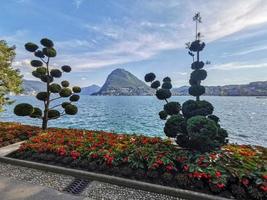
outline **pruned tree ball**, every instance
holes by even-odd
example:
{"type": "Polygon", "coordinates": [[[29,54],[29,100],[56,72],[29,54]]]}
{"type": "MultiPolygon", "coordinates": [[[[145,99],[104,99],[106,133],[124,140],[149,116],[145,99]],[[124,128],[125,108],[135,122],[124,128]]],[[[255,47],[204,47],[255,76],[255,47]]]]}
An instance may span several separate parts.
{"type": "Polygon", "coordinates": [[[169,91],[172,87],[172,86],[171,82],[164,82],[162,85],[163,90],[164,89],[168,89],[169,91]]]}
{"type": "Polygon", "coordinates": [[[69,88],[63,88],[59,93],[60,96],[63,97],[67,97],[71,96],[72,92],[69,88]]]}
{"type": "Polygon", "coordinates": [[[145,80],[146,82],[150,82],[154,81],[156,77],[154,73],[149,73],[145,75],[145,80]]]}
{"type": "Polygon", "coordinates": [[[31,62],[31,66],[36,67],[41,67],[43,65],[42,61],[36,60],[32,60],[31,62]]]}
{"type": "Polygon", "coordinates": [[[179,114],[179,113],[181,109],[181,104],[180,106],[179,102],[170,102],[164,105],[164,111],[169,115],[179,114]]]}
{"type": "Polygon", "coordinates": [[[207,71],[203,69],[199,69],[201,70],[196,70],[191,73],[191,79],[199,81],[201,80],[205,80],[207,76],[207,71]]]}
{"type": "Polygon", "coordinates": [[[43,54],[48,57],[56,57],[57,53],[55,49],[53,48],[43,48],[43,54]]]}
{"type": "Polygon", "coordinates": [[[212,114],[214,109],[212,105],[212,104],[207,101],[204,100],[200,101],[189,100],[185,102],[184,102],[182,106],[182,111],[183,115],[187,118],[189,118],[193,116],[200,115],[205,116],[210,115],[212,114]]]}
{"type": "Polygon", "coordinates": [[[37,99],[41,101],[46,101],[48,97],[48,96],[47,92],[39,92],[36,96],[37,99]]]}
{"type": "Polygon", "coordinates": [[[65,65],[60,68],[65,72],[69,73],[71,71],[71,67],[67,65],[65,65]]]}
{"type": "Polygon", "coordinates": [[[199,84],[198,83],[198,81],[193,79],[191,79],[190,78],[189,83],[191,86],[199,84]]]}
{"type": "Polygon", "coordinates": [[[69,85],[70,85],[68,81],[65,80],[61,82],[62,87],[69,87],[69,85]]]}
{"type": "Polygon", "coordinates": [[[60,117],[60,112],[57,110],[49,110],[48,113],[48,118],[51,119],[56,119],[60,117]]]}
{"type": "Polygon", "coordinates": [[[200,85],[193,85],[188,89],[190,90],[188,90],[190,95],[195,96],[200,96],[204,94],[205,92],[205,87],[200,85]]]}
{"type": "Polygon", "coordinates": [[[69,115],[74,115],[78,112],[78,108],[74,105],[70,104],[72,105],[67,105],[65,108],[65,113],[69,115]]]}
{"type": "Polygon", "coordinates": [[[62,72],[58,69],[52,69],[50,72],[50,74],[52,77],[59,78],[62,76],[62,72]]]}
{"type": "Polygon", "coordinates": [[[46,75],[47,71],[48,70],[44,67],[38,67],[36,70],[36,71],[39,75],[41,78],[42,75],[46,75]]]}
{"type": "Polygon", "coordinates": [[[160,87],[160,81],[156,80],[157,81],[153,81],[151,84],[151,88],[156,89],[160,87]]]}
{"type": "Polygon", "coordinates": [[[80,97],[79,95],[73,94],[74,95],[70,96],[69,100],[72,102],[76,102],[79,101],[80,97]]]}
{"type": "Polygon", "coordinates": [[[32,75],[37,78],[41,78],[42,74],[41,74],[36,71],[32,71],[32,75]]]}
{"type": "Polygon", "coordinates": [[[204,66],[204,62],[202,61],[196,61],[191,64],[191,68],[194,70],[202,69],[204,66]]]}
{"type": "Polygon", "coordinates": [[[31,42],[29,42],[25,44],[25,49],[30,52],[34,52],[39,48],[38,45],[35,44],[31,42]]]}
{"type": "Polygon", "coordinates": [[[196,41],[192,42],[189,48],[189,50],[194,52],[201,51],[204,49],[205,45],[205,43],[204,42],[200,42],[200,40],[194,40],[196,41]]]}
{"type": "Polygon", "coordinates": [[[18,116],[30,116],[32,113],[34,109],[33,106],[27,103],[23,103],[16,105],[14,109],[14,113],[18,116]]]}
{"type": "Polygon", "coordinates": [[[36,57],[43,58],[45,57],[42,51],[40,50],[36,51],[34,54],[36,57]]]}
{"type": "Polygon", "coordinates": [[[167,120],[165,119],[169,116],[168,115],[164,110],[162,111],[160,111],[159,114],[160,119],[165,120],[167,120]]]}
{"type": "Polygon", "coordinates": [[[167,120],[165,124],[164,131],[167,137],[173,137],[173,138],[177,136],[178,133],[182,133],[184,128],[183,128],[185,125],[185,120],[182,116],[178,114],[179,115],[173,115],[169,118],[167,120]]]}
{"type": "Polygon", "coordinates": [[[156,91],[156,95],[159,100],[163,100],[167,99],[171,97],[171,94],[170,90],[166,89],[160,89],[156,91]]]}
{"type": "Polygon", "coordinates": [[[54,80],[52,76],[48,75],[43,75],[42,77],[41,75],[41,79],[43,82],[50,83],[54,81],[52,80],[54,80]]]}
{"type": "Polygon", "coordinates": [[[54,46],[53,41],[47,38],[42,38],[44,39],[41,39],[40,43],[44,46],[50,48],[54,46]]]}
{"type": "Polygon", "coordinates": [[[164,84],[166,82],[171,82],[171,81],[170,77],[165,77],[163,80],[164,84]]]}
{"type": "Polygon", "coordinates": [[[32,114],[29,116],[32,118],[38,118],[42,117],[42,110],[40,108],[36,107],[34,107],[33,110],[32,114]]]}
{"type": "Polygon", "coordinates": [[[77,86],[74,86],[72,89],[73,92],[76,93],[80,93],[81,92],[81,88],[77,86]]]}
{"type": "Polygon", "coordinates": [[[60,105],[63,106],[61,107],[65,109],[66,107],[67,106],[72,104],[69,102],[64,102],[60,105]]]}
{"type": "Polygon", "coordinates": [[[58,84],[54,83],[50,85],[49,88],[50,92],[55,93],[59,93],[61,90],[61,86],[58,84]]]}

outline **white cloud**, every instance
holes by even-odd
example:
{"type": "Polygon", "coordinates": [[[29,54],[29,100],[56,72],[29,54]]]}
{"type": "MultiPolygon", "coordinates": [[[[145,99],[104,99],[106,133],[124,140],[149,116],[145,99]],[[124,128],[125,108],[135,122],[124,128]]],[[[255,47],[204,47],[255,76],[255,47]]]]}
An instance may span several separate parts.
{"type": "Polygon", "coordinates": [[[267,66],[267,62],[257,63],[253,63],[237,62],[230,62],[228,63],[219,64],[215,65],[210,65],[212,66],[208,68],[208,70],[212,70],[216,69],[223,70],[228,70],[245,69],[262,68],[266,68],[267,66]]]}
{"type": "Polygon", "coordinates": [[[74,6],[75,4],[76,9],[79,9],[80,5],[82,4],[84,0],[73,0],[74,6]]]}

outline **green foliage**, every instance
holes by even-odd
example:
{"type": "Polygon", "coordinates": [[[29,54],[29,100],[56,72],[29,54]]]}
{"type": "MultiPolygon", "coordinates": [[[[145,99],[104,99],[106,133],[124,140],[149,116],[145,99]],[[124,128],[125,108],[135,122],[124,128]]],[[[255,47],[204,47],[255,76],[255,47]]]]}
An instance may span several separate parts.
{"type": "Polygon", "coordinates": [[[63,97],[67,97],[71,96],[72,92],[69,88],[63,88],[59,93],[60,96],[63,97]]]}
{"type": "Polygon", "coordinates": [[[179,113],[181,109],[181,104],[180,106],[179,102],[170,102],[164,105],[164,110],[168,115],[172,115],[179,114],[179,113]]]}
{"type": "Polygon", "coordinates": [[[169,82],[163,82],[162,87],[164,89],[168,89],[169,91],[172,87],[172,84],[169,82]]]}
{"type": "Polygon", "coordinates": [[[53,41],[47,38],[44,38],[40,40],[40,43],[44,46],[50,48],[52,48],[54,46],[53,41]]]}
{"type": "Polygon", "coordinates": [[[48,113],[48,118],[51,119],[56,119],[60,117],[60,112],[57,110],[49,110],[48,113]]]}
{"type": "Polygon", "coordinates": [[[54,80],[52,76],[48,75],[42,75],[40,78],[43,82],[48,83],[54,82],[52,81],[54,80]]]}
{"type": "Polygon", "coordinates": [[[55,93],[59,93],[61,90],[61,86],[58,84],[54,83],[50,85],[49,88],[50,92],[55,93]]]}
{"type": "Polygon", "coordinates": [[[155,89],[159,88],[161,84],[160,83],[157,79],[155,82],[154,80],[151,84],[151,88],[155,89]]]}
{"type": "Polygon", "coordinates": [[[154,73],[149,73],[145,75],[145,80],[146,82],[150,82],[154,81],[156,77],[154,73]]]}
{"type": "Polygon", "coordinates": [[[175,138],[176,137],[178,133],[182,133],[184,129],[185,123],[185,122],[184,118],[180,115],[179,114],[177,115],[173,115],[169,118],[167,120],[165,124],[164,131],[167,137],[171,137],[175,138]]]}
{"type": "Polygon", "coordinates": [[[159,114],[160,119],[165,120],[166,120],[168,116],[167,112],[163,110],[164,111],[160,111],[159,114]]]}
{"type": "Polygon", "coordinates": [[[39,48],[38,45],[37,45],[33,43],[29,42],[25,44],[25,49],[30,52],[34,52],[39,48]]]}
{"type": "Polygon", "coordinates": [[[48,97],[48,93],[46,92],[39,92],[36,96],[37,99],[41,101],[46,101],[48,97]]]}
{"type": "MultiPolygon", "coordinates": [[[[73,87],[72,90],[68,88],[70,84],[69,82],[65,80],[60,83],[62,84],[53,83],[55,78],[59,78],[62,76],[62,72],[71,72],[71,67],[67,65],[61,67],[62,71],[59,69],[50,69],[50,59],[57,56],[57,54],[53,41],[47,38],[40,39],[41,46],[45,47],[40,50],[36,44],[29,42],[25,44],[25,49],[30,52],[32,52],[37,59],[31,61],[31,65],[37,69],[32,71],[32,75],[37,78],[38,78],[46,84],[46,91],[40,92],[36,95],[36,98],[44,102],[44,107],[43,112],[40,108],[34,107],[28,104],[20,104],[15,107],[14,113],[20,116],[29,116],[33,118],[37,118],[42,119],[42,129],[46,129],[48,125],[48,120],[56,119],[65,114],[74,115],[78,112],[78,108],[74,105],[71,104],[71,102],[76,102],[80,99],[79,95],[73,93],[81,93],[81,88],[77,86],[73,87]],[[69,97],[70,102],[65,102],[61,104],[57,105],[50,105],[52,101],[65,97],[69,97]],[[53,109],[59,106],[65,111],[63,111],[53,109]],[[51,97],[53,93],[59,95],[58,97],[51,97]]],[[[14,83],[19,83],[15,76],[9,75],[14,83]]],[[[0,88],[0,110],[1,108],[1,86],[0,88]]],[[[1,80],[1,70],[0,72],[0,82],[1,80]]],[[[12,60],[10,59],[9,63],[11,63],[12,60]]],[[[14,53],[10,55],[14,56],[14,53]]],[[[13,92],[16,92],[15,88],[13,92]]]]}
{"type": "Polygon", "coordinates": [[[72,89],[73,92],[76,93],[80,93],[81,92],[81,88],[77,86],[74,86],[72,89]]]}
{"type": "Polygon", "coordinates": [[[11,100],[7,95],[11,92],[17,94],[21,93],[22,91],[22,86],[21,88],[22,82],[22,77],[19,72],[19,71],[13,68],[12,68],[11,64],[15,57],[15,46],[8,46],[8,45],[4,40],[0,40],[0,112],[2,112],[5,105],[9,105],[15,102],[11,100]]]}
{"type": "Polygon", "coordinates": [[[48,57],[56,57],[57,53],[55,49],[53,48],[43,48],[43,54],[48,57]]]}
{"type": "Polygon", "coordinates": [[[80,97],[79,95],[73,94],[74,95],[70,96],[69,100],[72,102],[76,102],[79,101],[80,97]]]}
{"type": "Polygon", "coordinates": [[[217,147],[218,143],[216,142],[216,138],[218,135],[218,128],[215,122],[214,121],[203,116],[196,116],[189,118],[187,121],[187,130],[190,140],[188,146],[195,149],[203,152],[213,150],[217,147]]]}
{"type": "Polygon", "coordinates": [[[61,82],[62,87],[69,87],[69,85],[70,85],[68,81],[65,80],[61,82]]]}
{"type": "Polygon", "coordinates": [[[207,116],[212,114],[214,109],[212,105],[212,104],[207,101],[204,100],[200,101],[189,100],[185,102],[184,102],[182,106],[182,112],[185,117],[188,118],[198,115],[207,116]]]}
{"type": "Polygon", "coordinates": [[[67,65],[65,65],[61,67],[62,71],[67,72],[65,73],[69,73],[71,71],[71,67],[67,65]]]}
{"type": "Polygon", "coordinates": [[[60,78],[62,76],[62,72],[60,70],[56,69],[53,69],[50,71],[50,75],[55,78],[60,78]]]}
{"type": "Polygon", "coordinates": [[[196,61],[191,64],[191,69],[196,70],[202,69],[204,66],[204,62],[202,61],[196,61]]]}
{"type": "Polygon", "coordinates": [[[32,66],[35,67],[40,67],[44,64],[40,61],[38,60],[32,60],[31,63],[32,66]]]}
{"type": "MultiPolygon", "coordinates": [[[[154,81],[156,77],[154,73],[149,73],[145,75],[145,82],[152,82],[151,88],[156,89],[156,97],[160,100],[164,100],[168,103],[164,105],[164,110],[159,112],[160,119],[167,120],[164,129],[166,136],[176,138],[176,143],[182,147],[191,148],[200,151],[210,151],[220,147],[228,142],[227,138],[228,136],[227,131],[221,128],[219,122],[219,118],[212,114],[214,109],[211,103],[200,99],[200,96],[205,93],[205,87],[201,85],[201,81],[205,80],[207,76],[207,71],[201,68],[205,66],[204,62],[199,60],[200,55],[199,53],[205,48],[205,43],[199,40],[201,34],[196,31],[196,40],[191,43],[186,43],[189,50],[188,54],[193,58],[193,62],[191,65],[192,71],[189,82],[191,86],[189,89],[189,94],[196,97],[196,100],[189,100],[183,103],[182,108],[182,115],[180,114],[181,108],[180,104],[177,102],[168,102],[168,100],[172,95],[170,90],[172,87],[171,80],[168,76],[163,79],[163,83],[160,89],[160,81],[154,81]],[[195,55],[197,59],[195,61],[195,55]]],[[[197,23],[201,23],[201,18],[198,12],[193,19],[197,23]]]]}
{"type": "Polygon", "coordinates": [[[161,89],[163,88],[160,89],[156,91],[156,95],[159,100],[163,100],[167,99],[171,97],[171,93],[170,90],[166,89],[161,89]]]}
{"type": "Polygon", "coordinates": [[[29,116],[33,113],[34,109],[35,108],[31,107],[33,106],[27,103],[23,103],[16,105],[14,109],[14,113],[19,116],[29,116]]]}
{"type": "Polygon", "coordinates": [[[29,116],[32,118],[38,118],[42,117],[42,110],[40,108],[34,107],[33,110],[32,114],[29,116]]]}
{"type": "Polygon", "coordinates": [[[78,112],[78,108],[74,105],[70,104],[71,105],[67,105],[65,108],[65,113],[69,115],[74,115],[78,112]]]}
{"type": "Polygon", "coordinates": [[[67,106],[72,104],[69,102],[64,102],[60,105],[63,106],[61,107],[65,109],[66,107],[67,106]]]}
{"type": "Polygon", "coordinates": [[[205,87],[200,85],[192,85],[189,89],[189,93],[190,95],[198,97],[199,96],[203,95],[205,92],[205,87]]]}

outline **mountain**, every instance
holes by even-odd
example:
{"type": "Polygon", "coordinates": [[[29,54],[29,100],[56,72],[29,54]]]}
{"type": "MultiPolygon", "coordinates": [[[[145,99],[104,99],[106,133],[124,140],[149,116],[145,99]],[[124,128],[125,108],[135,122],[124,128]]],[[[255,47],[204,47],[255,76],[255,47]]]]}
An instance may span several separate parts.
{"type": "MultiPolygon", "coordinates": [[[[215,86],[206,86],[206,91],[205,95],[210,96],[267,96],[267,81],[260,81],[256,82],[252,82],[248,84],[238,85],[233,85],[215,86]]],[[[189,86],[182,86],[184,87],[176,88],[172,89],[173,96],[174,95],[181,96],[188,95],[188,90],[189,86]]]]}
{"type": "Polygon", "coordinates": [[[27,80],[23,79],[23,81],[22,86],[24,90],[23,93],[25,95],[34,95],[41,91],[43,91],[47,88],[45,88],[45,84],[39,81],[27,80]]]}
{"type": "Polygon", "coordinates": [[[97,85],[93,85],[95,84],[92,85],[87,87],[83,87],[81,91],[81,95],[90,95],[99,91],[101,87],[100,87],[97,85]]]}
{"type": "Polygon", "coordinates": [[[154,91],[142,81],[129,72],[123,69],[116,69],[109,74],[104,84],[99,91],[93,94],[94,95],[98,95],[117,96],[144,96],[151,95],[155,92],[154,91]]]}

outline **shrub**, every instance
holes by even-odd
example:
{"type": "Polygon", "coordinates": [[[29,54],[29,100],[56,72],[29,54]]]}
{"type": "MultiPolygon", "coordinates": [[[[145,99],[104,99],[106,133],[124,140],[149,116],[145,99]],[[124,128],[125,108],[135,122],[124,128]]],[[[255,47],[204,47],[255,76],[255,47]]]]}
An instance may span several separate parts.
{"type": "Polygon", "coordinates": [[[49,120],[56,119],[60,117],[65,114],[73,115],[78,112],[78,108],[74,105],[71,104],[71,102],[75,102],[79,100],[79,95],[73,93],[78,93],[82,90],[78,87],[73,87],[72,90],[68,88],[70,84],[65,80],[61,82],[62,87],[58,84],[54,83],[54,78],[56,79],[61,77],[63,72],[71,72],[71,67],[66,65],[62,66],[61,69],[50,69],[50,62],[51,58],[56,57],[57,53],[54,47],[53,41],[47,38],[43,38],[40,42],[43,47],[41,50],[36,44],[29,42],[25,44],[25,49],[28,51],[33,53],[35,57],[40,58],[31,61],[31,65],[37,69],[32,72],[33,76],[39,79],[46,84],[47,91],[39,92],[36,96],[37,99],[44,102],[44,107],[43,112],[40,108],[34,107],[29,104],[18,104],[14,109],[14,113],[19,116],[29,116],[33,118],[38,118],[42,120],[42,129],[47,129],[48,123],[49,120]],[[52,100],[53,101],[61,98],[65,98],[70,96],[70,102],[65,102],[61,104],[55,105],[51,105],[52,100]],[[64,110],[61,112],[54,109],[60,105],[64,110]],[[59,95],[59,97],[51,98],[50,93],[53,93],[59,95]]]}
{"type": "MultiPolygon", "coordinates": [[[[172,95],[170,90],[172,86],[170,77],[165,77],[160,89],[160,82],[156,78],[155,74],[151,72],[145,75],[145,82],[151,82],[151,88],[156,89],[156,97],[167,102],[164,106],[164,110],[159,112],[159,118],[166,121],[164,131],[167,137],[171,137],[176,139],[177,144],[183,147],[190,148],[204,152],[213,150],[228,142],[227,138],[228,136],[227,131],[221,128],[219,124],[219,118],[212,114],[214,109],[211,103],[204,100],[200,100],[200,96],[205,93],[205,87],[201,85],[201,81],[205,80],[207,76],[207,71],[203,69],[204,65],[204,61],[200,61],[200,52],[205,48],[205,43],[200,40],[200,32],[199,34],[196,29],[196,37],[195,41],[186,44],[189,50],[188,54],[193,57],[193,63],[191,64],[192,72],[189,80],[190,86],[188,91],[190,95],[195,96],[197,100],[189,100],[183,103],[182,108],[179,102],[168,102],[168,100],[172,95]],[[197,60],[195,62],[195,54],[192,52],[196,52],[197,56],[197,60]]],[[[198,12],[193,19],[196,23],[196,25],[201,22],[201,18],[198,12]]]]}

